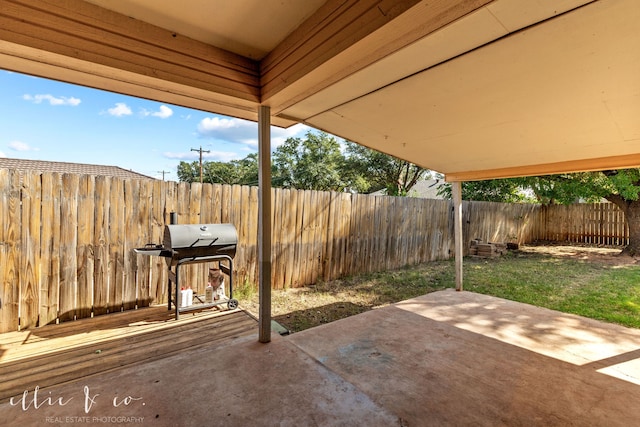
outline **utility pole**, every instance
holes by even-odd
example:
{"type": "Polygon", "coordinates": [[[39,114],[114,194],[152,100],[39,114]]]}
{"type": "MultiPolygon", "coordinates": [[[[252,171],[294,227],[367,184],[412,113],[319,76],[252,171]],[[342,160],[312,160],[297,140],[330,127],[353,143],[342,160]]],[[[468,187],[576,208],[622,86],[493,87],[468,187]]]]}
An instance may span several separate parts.
{"type": "Polygon", "coordinates": [[[161,173],[163,178],[162,178],[164,182],[165,178],[165,174],[171,173],[170,171],[166,171],[162,170],[163,171],[157,171],[157,173],[161,173]]]}
{"type": "Polygon", "coordinates": [[[203,157],[203,153],[208,153],[211,151],[209,150],[203,150],[201,146],[200,147],[199,149],[193,149],[192,147],[191,151],[198,151],[199,153],[199,157],[200,177],[200,183],[203,183],[203,166],[202,161],[203,157]]]}

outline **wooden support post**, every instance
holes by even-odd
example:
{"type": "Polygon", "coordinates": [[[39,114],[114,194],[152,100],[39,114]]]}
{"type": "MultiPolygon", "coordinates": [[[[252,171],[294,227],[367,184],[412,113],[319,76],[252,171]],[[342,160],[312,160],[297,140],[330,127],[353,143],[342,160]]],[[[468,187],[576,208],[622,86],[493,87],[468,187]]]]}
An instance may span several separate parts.
{"type": "Polygon", "coordinates": [[[459,181],[451,182],[452,186],[452,193],[454,208],[454,234],[455,256],[455,269],[456,291],[463,291],[463,238],[462,215],[462,197],[461,182],[459,181]]]}
{"type": "Polygon", "coordinates": [[[270,107],[260,105],[258,115],[259,147],[258,151],[259,159],[259,178],[258,239],[259,281],[259,342],[264,343],[270,342],[271,338],[271,184],[270,137],[270,107]]]}

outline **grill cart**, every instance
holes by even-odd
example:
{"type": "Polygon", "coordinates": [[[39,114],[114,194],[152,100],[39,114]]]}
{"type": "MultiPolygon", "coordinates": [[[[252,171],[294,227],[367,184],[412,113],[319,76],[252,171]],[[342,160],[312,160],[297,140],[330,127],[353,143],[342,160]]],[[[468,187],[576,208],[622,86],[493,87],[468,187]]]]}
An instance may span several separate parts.
{"type": "Polygon", "coordinates": [[[148,244],[141,248],[133,249],[137,253],[149,256],[158,256],[165,257],[168,265],[169,274],[168,287],[168,309],[171,310],[174,304],[176,320],[181,312],[226,304],[228,309],[234,309],[238,307],[238,301],[233,298],[233,258],[236,252],[237,240],[237,232],[233,224],[173,224],[165,226],[162,245],[154,244],[148,244]],[[203,295],[186,296],[193,299],[194,303],[187,305],[184,300],[185,294],[181,293],[180,276],[180,267],[187,264],[218,262],[221,271],[229,277],[229,298],[211,301],[203,295]]]}

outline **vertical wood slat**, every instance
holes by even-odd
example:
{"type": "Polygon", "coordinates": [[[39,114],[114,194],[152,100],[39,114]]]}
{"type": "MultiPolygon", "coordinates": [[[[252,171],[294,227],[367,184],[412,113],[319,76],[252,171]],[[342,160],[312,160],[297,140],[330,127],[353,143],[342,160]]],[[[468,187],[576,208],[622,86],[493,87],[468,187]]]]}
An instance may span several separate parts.
{"type": "Polygon", "coordinates": [[[110,236],[109,231],[110,225],[109,220],[111,177],[97,176],[95,181],[94,234],[93,238],[94,246],[95,263],[94,267],[93,310],[95,315],[106,314],[108,309],[108,289],[109,267],[109,246],[110,236]]]}
{"type": "Polygon", "coordinates": [[[38,325],[40,300],[39,278],[40,274],[40,235],[41,215],[40,202],[41,184],[39,174],[30,172],[22,174],[21,197],[21,250],[19,275],[20,279],[20,329],[32,328],[38,325]]]}
{"type": "Polygon", "coordinates": [[[95,187],[95,177],[88,175],[84,175],[79,177],[78,188],[78,207],[77,250],[76,255],[78,271],[77,275],[78,287],[77,302],[78,306],[76,312],[77,318],[86,318],[91,316],[93,306],[94,288],[94,246],[93,248],[95,221],[94,211],[95,199],[94,195],[95,187]]]}
{"type": "MultiPolygon", "coordinates": [[[[59,266],[59,252],[58,247],[60,224],[60,212],[59,208],[60,190],[60,176],[56,174],[42,174],[41,179],[41,221],[43,225],[41,231],[40,264],[41,268],[40,277],[40,296],[39,327],[56,321],[58,312],[59,266]]],[[[0,213],[0,222],[2,215],[0,213]]]]}
{"type": "Polygon", "coordinates": [[[278,251],[272,254],[280,270],[280,286],[284,289],[292,287],[293,267],[293,251],[295,235],[295,228],[297,207],[295,203],[292,203],[292,190],[288,189],[278,189],[273,201],[278,203],[281,207],[279,212],[282,212],[281,222],[280,245],[278,251]]]}
{"type": "Polygon", "coordinates": [[[19,329],[20,284],[19,265],[21,255],[20,240],[21,233],[20,228],[20,174],[16,171],[0,170],[0,201],[2,205],[0,209],[0,297],[2,305],[0,312],[0,332],[14,331],[19,329]]]}
{"type": "Polygon", "coordinates": [[[63,219],[61,222],[60,257],[61,267],[59,320],[74,320],[76,316],[78,298],[77,265],[77,240],[78,232],[77,228],[78,220],[78,196],[79,176],[70,174],[62,174],[61,217],[63,219]]]}
{"type": "MultiPolygon", "coordinates": [[[[245,239],[246,239],[245,232],[242,227],[242,186],[236,185],[231,187],[230,204],[229,223],[233,224],[236,228],[238,233],[238,246],[242,247],[246,244],[245,239]]],[[[234,259],[234,263],[235,273],[233,279],[234,283],[243,283],[246,279],[246,265],[243,251],[238,251],[234,259]]]]}
{"type": "Polygon", "coordinates": [[[361,206],[362,195],[354,194],[352,198],[351,210],[352,226],[350,230],[349,241],[351,242],[350,249],[347,256],[347,263],[346,267],[347,271],[362,271],[362,267],[360,263],[361,257],[363,234],[364,213],[361,206]]]}
{"type": "Polygon", "coordinates": [[[124,180],[113,179],[111,185],[109,197],[110,201],[109,219],[110,235],[109,256],[108,275],[107,308],[108,312],[114,312],[121,311],[123,307],[124,277],[125,277],[124,264],[124,239],[126,231],[125,226],[124,180]]]}
{"type": "MultiPolygon", "coordinates": [[[[190,200],[191,200],[190,193],[190,184],[185,182],[181,182],[177,184],[176,203],[177,223],[180,224],[187,224],[191,223],[190,200]]],[[[192,272],[193,269],[191,265],[180,266],[179,286],[186,288],[191,284],[193,275],[192,272]]],[[[199,186],[201,184],[195,183],[199,186]]]]}
{"type": "Polygon", "coordinates": [[[340,203],[341,205],[339,210],[341,231],[340,234],[341,242],[338,253],[339,259],[336,263],[339,265],[338,274],[338,278],[348,273],[347,260],[352,250],[352,241],[350,238],[353,226],[351,213],[352,211],[352,204],[353,198],[348,194],[342,193],[340,196],[340,203]]]}
{"type": "MultiPolygon", "coordinates": [[[[249,284],[258,283],[258,269],[259,271],[258,261],[258,187],[253,186],[249,188],[249,204],[246,216],[248,224],[247,245],[247,260],[248,282],[249,284]]],[[[282,279],[280,279],[280,283],[282,283],[282,279]]],[[[273,194],[272,198],[276,196],[273,194]]]]}
{"type": "Polygon", "coordinates": [[[308,190],[302,190],[301,199],[303,207],[302,208],[301,239],[300,262],[300,275],[302,283],[311,283],[309,279],[310,277],[310,264],[309,266],[311,255],[311,239],[310,235],[312,232],[311,225],[312,213],[311,211],[312,207],[311,203],[312,191],[308,190]]]}
{"type": "MultiPolygon", "coordinates": [[[[201,185],[200,193],[199,208],[200,212],[199,219],[200,223],[209,224],[214,223],[213,218],[214,214],[213,209],[213,185],[201,185]]],[[[204,295],[206,291],[206,286],[208,282],[208,269],[213,266],[207,263],[206,264],[198,266],[199,270],[198,274],[198,294],[204,295]]]]}
{"type": "MultiPolygon", "coordinates": [[[[194,224],[205,223],[203,216],[203,209],[207,209],[202,206],[202,193],[203,185],[199,182],[195,182],[185,188],[186,193],[185,199],[188,199],[188,213],[184,216],[186,217],[185,224],[194,224]]],[[[205,272],[207,265],[191,264],[180,269],[186,274],[183,276],[186,280],[180,282],[187,287],[191,287],[195,295],[204,294],[207,281],[207,275],[205,272]]]]}
{"type": "MultiPolygon", "coordinates": [[[[147,180],[139,180],[140,187],[139,198],[141,202],[138,211],[138,216],[136,222],[137,231],[135,233],[133,247],[141,247],[148,243],[152,242],[151,238],[152,234],[150,228],[152,221],[152,215],[151,211],[153,196],[153,189],[152,182],[147,180]]],[[[136,255],[132,250],[129,255],[136,260],[137,267],[136,274],[137,291],[136,302],[136,307],[144,307],[148,306],[152,300],[151,289],[151,274],[150,269],[151,261],[150,257],[136,255]]]]}
{"type": "Polygon", "coordinates": [[[291,272],[291,286],[294,287],[302,286],[303,281],[301,280],[302,274],[302,251],[303,247],[302,242],[302,219],[304,207],[304,190],[297,190],[293,189],[291,192],[291,196],[292,206],[296,206],[295,212],[290,213],[291,217],[292,233],[291,238],[292,246],[290,254],[293,260],[293,264],[291,272]]]}
{"type": "Polygon", "coordinates": [[[124,239],[123,251],[124,271],[123,296],[123,309],[128,310],[136,307],[137,287],[136,279],[137,269],[137,257],[132,255],[132,251],[136,245],[134,244],[133,239],[138,238],[135,235],[137,231],[137,222],[140,198],[139,185],[139,181],[135,180],[127,180],[124,184],[125,234],[127,238],[124,239]]]}
{"type": "Polygon", "coordinates": [[[308,279],[311,283],[316,283],[318,280],[318,276],[320,269],[322,253],[322,238],[320,234],[320,229],[322,225],[323,216],[322,211],[322,195],[326,193],[324,192],[311,191],[311,203],[312,211],[310,227],[311,226],[309,235],[310,241],[309,266],[308,279]]]}
{"type": "Polygon", "coordinates": [[[327,258],[329,250],[328,246],[329,242],[329,235],[328,237],[330,216],[329,216],[331,192],[319,192],[319,212],[318,212],[320,221],[317,227],[316,237],[318,244],[318,251],[320,256],[317,260],[317,267],[316,271],[317,273],[316,280],[323,280],[325,276],[325,272],[327,263],[327,258]]]}
{"type": "MultiPolygon", "coordinates": [[[[171,223],[171,214],[177,212],[178,208],[178,186],[173,183],[163,183],[163,191],[162,191],[164,199],[163,218],[163,224],[167,225],[171,223]]],[[[158,258],[154,264],[155,268],[161,270],[161,273],[157,273],[161,276],[161,282],[163,286],[162,295],[164,295],[162,302],[167,304],[169,297],[168,289],[169,281],[167,265],[165,259],[159,259],[162,257],[156,257],[158,258]]],[[[159,225],[163,230],[159,235],[163,236],[164,231],[164,225],[159,225]]],[[[159,243],[162,243],[162,237],[160,237],[159,243]]]]}
{"type": "MultiPolygon", "coordinates": [[[[270,280],[273,289],[281,289],[283,281],[282,277],[283,271],[282,260],[280,256],[283,244],[283,231],[281,225],[282,222],[276,219],[282,215],[282,209],[283,209],[280,190],[271,188],[271,217],[271,257],[270,280]]],[[[252,245],[252,239],[245,250],[247,254],[248,270],[250,270],[252,245]]],[[[251,211],[251,196],[246,207],[248,216],[251,211]]],[[[249,223],[249,218],[245,219],[249,223]]],[[[250,273],[247,277],[251,277],[250,273]]],[[[249,226],[249,232],[251,227],[249,226]]]]}
{"type": "MultiPolygon", "coordinates": [[[[149,226],[150,239],[148,243],[162,244],[165,222],[165,213],[167,204],[166,199],[167,195],[166,186],[166,182],[157,180],[152,183],[151,209],[150,216],[151,220],[149,226]]],[[[165,265],[165,260],[161,257],[150,257],[149,262],[149,284],[149,305],[154,304],[166,303],[166,287],[167,275],[165,265]]]]}
{"type": "Polygon", "coordinates": [[[327,205],[327,224],[326,233],[324,234],[325,242],[325,256],[323,262],[322,281],[330,281],[333,277],[334,261],[334,254],[335,244],[338,239],[336,232],[337,213],[336,208],[337,207],[336,198],[336,192],[328,192],[326,201],[327,205]]]}

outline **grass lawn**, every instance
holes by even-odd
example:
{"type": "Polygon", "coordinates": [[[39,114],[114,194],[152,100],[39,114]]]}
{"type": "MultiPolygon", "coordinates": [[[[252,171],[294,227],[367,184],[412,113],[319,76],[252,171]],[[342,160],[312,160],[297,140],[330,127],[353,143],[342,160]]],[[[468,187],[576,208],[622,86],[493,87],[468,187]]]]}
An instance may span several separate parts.
{"type": "MultiPolygon", "coordinates": [[[[464,258],[464,290],[476,292],[633,327],[640,328],[640,265],[631,260],[612,256],[612,250],[602,257],[602,251],[582,249],[576,251],[530,250],[525,247],[520,250],[495,259],[464,258]]],[[[431,292],[455,286],[454,261],[450,260],[423,264],[398,270],[361,275],[302,288],[272,291],[272,314],[275,320],[294,332],[431,292]]],[[[257,315],[257,294],[249,289],[234,289],[242,307],[257,315]]]]}

